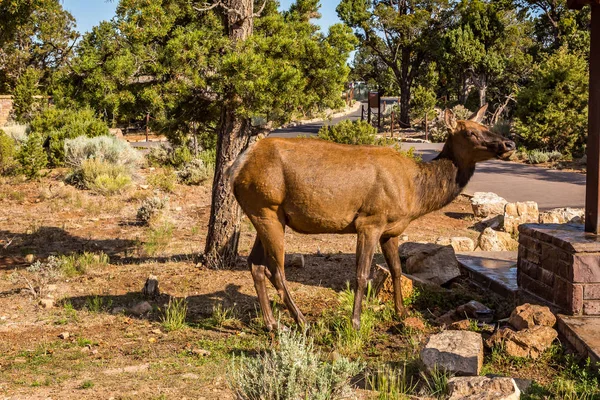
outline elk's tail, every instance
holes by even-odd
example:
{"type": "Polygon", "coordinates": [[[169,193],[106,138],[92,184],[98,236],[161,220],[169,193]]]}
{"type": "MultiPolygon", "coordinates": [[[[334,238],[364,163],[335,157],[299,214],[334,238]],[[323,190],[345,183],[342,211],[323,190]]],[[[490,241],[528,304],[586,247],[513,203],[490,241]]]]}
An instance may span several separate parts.
{"type": "Polygon", "coordinates": [[[230,186],[232,191],[234,191],[234,183],[237,176],[241,168],[245,163],[252,147],[253,147],[253,143],[243,151],[238,156],[234,161],[230,163],[225,172],[225,176],[230,186]]]}

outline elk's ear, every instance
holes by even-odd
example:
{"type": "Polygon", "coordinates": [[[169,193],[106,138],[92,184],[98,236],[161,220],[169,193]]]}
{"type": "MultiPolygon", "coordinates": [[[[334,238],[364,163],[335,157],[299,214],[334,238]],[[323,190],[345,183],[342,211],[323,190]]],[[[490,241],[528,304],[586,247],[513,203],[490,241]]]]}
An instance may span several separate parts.
{"type": "Polygon", "coordinates": [[[481,123],[483,120],[488,107],[487,103],[482,107],[475,113],[468,118],[468,120],[479,123],[481,123]]]}
{"type": "Polygon", "coordinates": [[[451,110],[447,109],[444,112],[444,119],[446,126],[449,130],[453,131],[455,130],[457,126],[457,122],[455,114],[451,111],[451,110]]]}

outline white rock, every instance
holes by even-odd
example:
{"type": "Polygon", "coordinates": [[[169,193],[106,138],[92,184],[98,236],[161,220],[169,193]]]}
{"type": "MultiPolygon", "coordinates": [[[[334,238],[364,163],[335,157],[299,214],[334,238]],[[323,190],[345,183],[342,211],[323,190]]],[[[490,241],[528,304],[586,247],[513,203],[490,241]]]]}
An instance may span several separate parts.
{"type": "Polygon", "coordinates": [[[539,219],[539,214],[538,203],[531,201],[525,202],[507,203],[504,212],[504,231],[512,235],[518,233],[518,226],[522,224],[531,223],[538,223],[539,219]]]}
{"type": "Polygon", "coordinates": [[[521,393],[513,378],[505,377],[496,377],[490,378],[482,376],[476,376],[472,377],[457,377],[451,378],[448,382],[449,400],[519,400],[521,393]]]}
{"type": "Polygon", "coordinates": [[[452,374],[459,375],[478,375],[481,369],[483,362],[483,343],[481,334],[469,331],[446,331],[431,336],[425,347],[421,352],[421,359],[430,373],[435,369],[444,370],[452,374]]]}
{"type": "Polygon", "coordinates": [[[504,215],[504,206],[508,203],[505,199],[492,192],[475,192],[471,199],[471,203],[475,217],[482,218],[495,215],[504,215]]]}
{"type": "Polygon", "coordinates": [[[44,308],[48,309],[53,307],[55,302],[54,299],[48,298],[44,298],[39,301],[39,304],[44,308]]]}
{"type": "Polygon", "coordinates": [[[511,237],[511,235],[505,232],[501,232],[495,231],[490,228],[486,228],[480,236],[478,240],[478,244],[479,248],[483,251],[501,251],[514,250],[518,249],[518,242],[511,237]]]}
{"type": "Polygon", "coordinates": [[[539,220],[540,223],[545,224],[558,223],[556,224],[573,223],[583,223],[585,216],[585,210],[581,208],[557,208],[540,213],[539,220]]]}
{"type": "Polygon", "coordinates": [[[436,240],[435,244],[446,246],[451,245],[455,252],[472,252],[476,248],[475,244],[473,240],[467,237],[440,237],[436,240]]]}
{"type": "Polygon", "coordinates": [[[428,243],[419,243],[407,242],[399,246],[400,257],[404,268],[407,273],[426,281],[441,285],[461,275],[458,265],[454,250],[451,246],[444,246],[428,243]]]}

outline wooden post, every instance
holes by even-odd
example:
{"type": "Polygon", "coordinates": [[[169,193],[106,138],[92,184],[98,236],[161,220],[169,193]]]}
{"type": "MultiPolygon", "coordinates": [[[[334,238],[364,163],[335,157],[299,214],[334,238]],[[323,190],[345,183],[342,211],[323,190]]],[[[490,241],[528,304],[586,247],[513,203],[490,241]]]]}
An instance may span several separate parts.
{"type": "Polygon", "coordinates": [[[149,121],[150,117],[149,113],[147,113],[146,118],[146,128],[145,132],[146,138],[146,142],[150,141],[149,140],[149,121]]]}
{"type": "Polygon", "coordinates": [[[428,140],[428,114],[426,111],[425,116],[425,140],[428,140]]]}
{"type": "Polygon", "coordinates": [[[371,108],[369,103],[368,110],[368,122],[370,125],[371,121],[371,112],[372,114],[371,108]]]}
{"type": "Polygon", "coordinates": [[[364,121],[364,105],[365,104],[361,105],[361,121],[364,121]]]}
{"type": "Polygon", "coordinates": [[[393,110],[391,113],[391,120],[390,137],[393,138],[394,136],[394,118],[395,116],[393,110]]]}
{"type": "Polygon", "coordinates": [[[378,129],[381,129],[381,99],[379,93],[378,94],[378,129]]]}
{"type": "Polygon", "coordinates": [[[589,120],[587,150],[587,176],[586,195],[585,228],[586,232],[598,234],[600,225],[600,4],[591,4],[592,11],[591,34],[590,65],[590,75],[589,106],[588,108],[589,120]]]}

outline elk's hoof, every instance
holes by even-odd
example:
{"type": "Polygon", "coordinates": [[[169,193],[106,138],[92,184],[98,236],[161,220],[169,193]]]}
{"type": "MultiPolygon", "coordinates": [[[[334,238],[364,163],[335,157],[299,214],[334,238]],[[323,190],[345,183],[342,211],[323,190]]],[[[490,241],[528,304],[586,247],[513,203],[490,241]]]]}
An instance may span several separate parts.
{"type": "Polygon", "coordinates": [[[360,330],[360,319],[352,319],[352,323],[353,329],[357,331],[360,330]]]}

